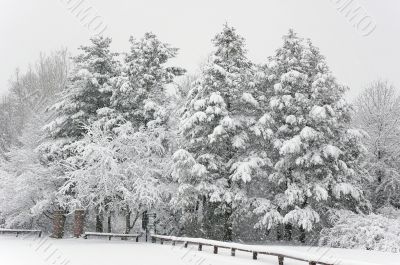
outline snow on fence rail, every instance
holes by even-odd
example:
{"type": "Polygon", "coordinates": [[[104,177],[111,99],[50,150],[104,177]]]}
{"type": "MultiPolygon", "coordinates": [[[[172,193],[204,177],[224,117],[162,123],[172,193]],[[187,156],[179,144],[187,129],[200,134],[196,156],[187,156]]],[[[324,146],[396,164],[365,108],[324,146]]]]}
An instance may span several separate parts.
{"type": "Polygon", "coordinates": [[[135,238],[137,243],[139,241],[139,237],[141,237],[141,234],[120,234],[110,233],[92,232],[85,232],[83,237],[85,238],[83,239],[87,239],[88,237],[89,236],[106,237],[108,237],[110,241],[112,237],[118,237],[122,239],[123,238],[135,238]]]}
{"type": "Polygon", "coordinates": [[[6,229],[0,228],[0,234],[16,234],[17,238],[19,234],[38,234],[38,237],[41,237],[42,233],[42,231],[40,230],[36,230],[18,229],[6,229]]]}
{"type": "Polygon", "coordinates": [[[198,245],[198,250],[201,251],[203,246],[213,246],[213,254],[218,254],[218,248],[231,249],[231,256],[235,256],[236,251],[248,252],[252,254],[253,259],[257,259],[258,255],[265,255],[276,256],[278,259],[278,264],[283,265],[285,259],[292,259],[294,260],[308,262],[309,265],[318,265],[316,264],[325,265],[379,265],[377,264],[351,260],[347,260],[330,257],[321,257],[320,255],[316,255],[312,253],[308,253],[285,249],[284,247],[265,246],[249,245],[211,240],[200,238],[177,237],[173,236],[155,235],[151,235],[152,241],[155,244],[158,238],[162,244],[166,241],[171,241],[173,246],[177,243],[184,243],[184,247],[187,248],[189,244],[193,244],[198,245]]]}

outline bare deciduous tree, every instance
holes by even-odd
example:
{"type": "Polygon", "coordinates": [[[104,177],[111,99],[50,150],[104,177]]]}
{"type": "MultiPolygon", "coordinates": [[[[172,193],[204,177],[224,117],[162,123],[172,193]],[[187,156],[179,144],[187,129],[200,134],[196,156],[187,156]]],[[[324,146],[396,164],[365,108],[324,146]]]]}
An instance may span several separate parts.
{"type": "Polygon", "coordinates": [[[365,144],[367,148],[369,155],[368,165],[369,171],[373,178],[373,192],[372,198],[377,207],[387,203],[400,207],[400,197],[398,194],[400,190],[400,97],[397,89],[386,81],[379,80],[370,84],[362,93],[358,98],[356,102],[356,112],[354,117],[354,121],[357,126],[367,132],[368,136],[365,140],[365,144]]]}

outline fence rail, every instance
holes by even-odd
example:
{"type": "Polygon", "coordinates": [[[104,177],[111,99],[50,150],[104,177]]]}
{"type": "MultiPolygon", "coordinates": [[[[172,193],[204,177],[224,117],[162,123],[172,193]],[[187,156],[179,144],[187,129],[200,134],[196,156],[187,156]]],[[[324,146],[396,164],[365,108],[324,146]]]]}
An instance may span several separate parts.
{"type": "Polygon", "coordinates": [[[38,237],[41,237],[42,233],[42,231],[40,230],[36,230],[18,229],[6,229],[0,228],[0,234],[16,234],[17,238],[19,234],[38,234],[38,237]]]}
{"type": "Polygon", "coordinates": [[[293,251],[288,251],[293,253],[283,253],[287,251],[283,251],[270,250],[265,246],[254,246],[235,243],[217,241],[213,240],[209,240],[200,238],[193,238],[179,237],[159,235],[151,235],[152,242],[155,243],[159,240],[162,245],[166,241],[171,241],[173,246],[177,243],[183,243],[185,248],[187,248],[189,244],[198,245],[198,250],[202,251],[203,246],[209,246],[213,247],[213,253],[218,255],[218,250],[219,248],[231,250],[231,256],[235,256],[237,250],[238,251],[247,252],[252,253],[252,258],[256,260],[259,255],[264,255],[277,256],[279,265],[284,265],[284,260],[289,259],[306,262],[310,265],[335,265],[335,262],[326,261],[319,257],[305,257],[308,256],[300,252],[294,254],[293,251]]]}
{"type": "Polygon", "coordinates": [[[85,232],[83,236],[85,238],[83,239],[88,239],[89,236],[102,237],[106,237],[110,240],[114,237],[118,237],[122,239],[135,238],[136,242],[139,242],[139,237],[141,237],[141,234],[120,234],[110,233],[92,232],[85,232]]]}

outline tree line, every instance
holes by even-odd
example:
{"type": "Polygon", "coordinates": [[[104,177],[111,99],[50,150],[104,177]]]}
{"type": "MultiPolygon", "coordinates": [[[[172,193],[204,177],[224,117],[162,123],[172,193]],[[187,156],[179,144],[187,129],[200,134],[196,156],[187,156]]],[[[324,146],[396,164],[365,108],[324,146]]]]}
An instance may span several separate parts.
{"type": "Polygon", "coordinates": [[[247,56],[245,41],[232,26],[224,25],[222,31],[213,38],[214,51],[201,66],[199,73],[187,73],[183,68],[171,65],[179,50],[163,42],[154,33],[147,33],[140,39],[130,38],[130,51],[120,54],[110,50],[111,38],[98,36],[91,39],[90,45],[80,47],[80,54],[69,60],[67,51],[61,51],[42,58],[24,73],[17,72],[11,83],[10,90],[0,106],[0,153],[0,224],[10,227],[48,227],[54,210],[62,210],[67,214],[76,209],[84,209],[96,217],[89,220],[101,232],[106,217],[111,231],[111,217],[125,216],[124,232],[129,233],[144,212],[155,212],[157,225],[163,233],[227,240],[294,240],[311,242],[315,237],[328,244],[341,244],[331,241],[335,232],[342,233],[336,225],[344,216],[359,220],[377,215],[391,223],[399,208],[400,173],[400,99],[395,88],[385,81],[376,81],[364,90],[352,105],[345,100],[346,87],[338,83],[317,47],[291,30],[284,36],[282,45],[262,64],[255,64],[247,56]]]}

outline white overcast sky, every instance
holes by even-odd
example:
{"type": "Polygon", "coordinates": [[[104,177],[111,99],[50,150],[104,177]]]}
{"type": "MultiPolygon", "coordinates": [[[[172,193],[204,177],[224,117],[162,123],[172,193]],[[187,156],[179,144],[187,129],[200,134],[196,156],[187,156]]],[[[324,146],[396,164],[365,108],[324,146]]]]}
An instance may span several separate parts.
{"type": "MultiPolygon", "coordinates": [[[[220,30],[225,22],[237,28],[239,33],[245,37],[250,58],[255,62],[260,63],[264,62],[282,42],[281,37],[292,27],[303,37],[310,38],[326,57],[333,72],[340,82],[350,87],[349,98],[352,98],[369,82],[377,78],[387,79],[400,89],[400,0],[355,0],[376,23],[376,29],[371,35],[364,37],[354,28],[345,16],[336,9],[335,0],[195,0],[145,0],[141,1],[123,0],[84,0],[86,5],[95,8],[108,27],[104,34],[113,38],[113,48],[117,51],[126,51],[129,46],[128,40],[130,35],[141,37],[145,31],[153,31],[163,40],[181,49],[179,55],[175,62],[193,72],[212,49],[210,40],[220,30]]],[[[66,46],[74,55],[79,45],[86,44],[92,33],[66,8],[65,2],[70,0],[0,0],[0,94],[7,90],[9,79],[16,67],[24,68],[30,63],[35,61],[41,51],[49,52],[66,46]]]]}

